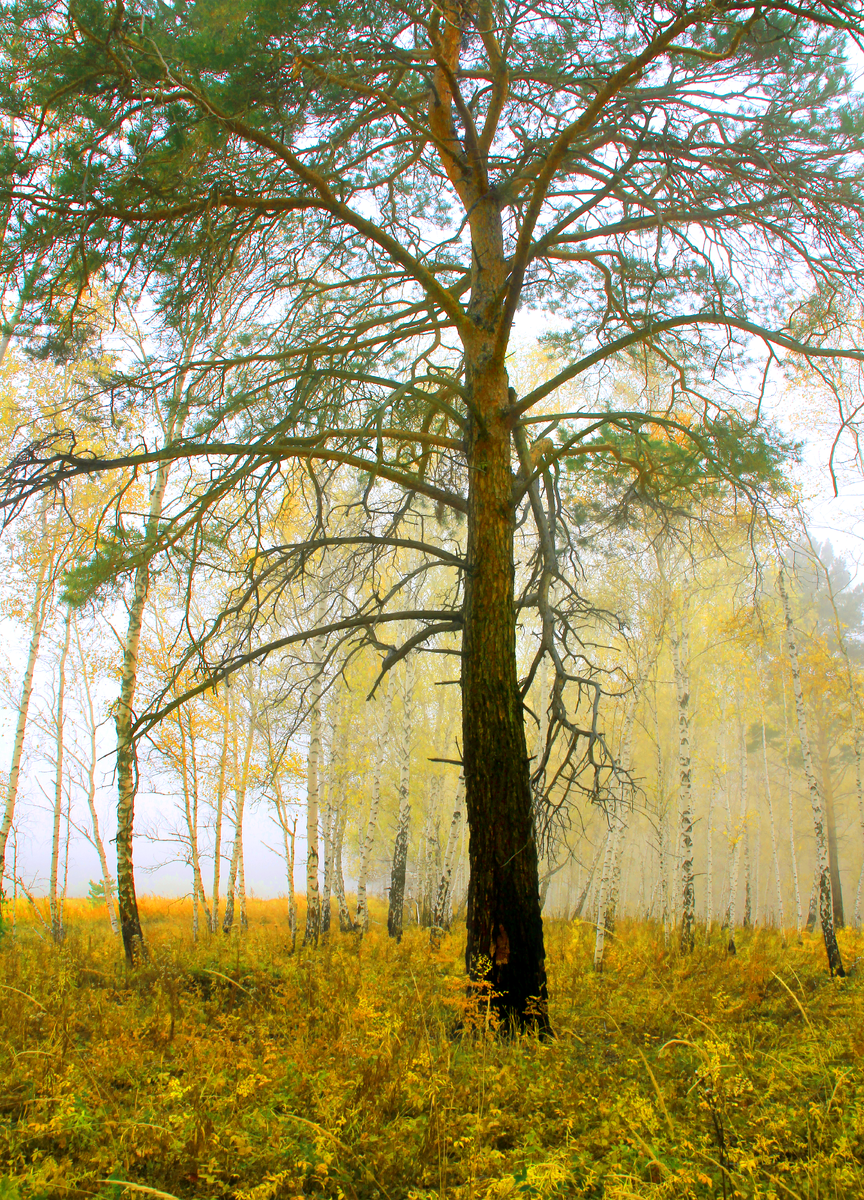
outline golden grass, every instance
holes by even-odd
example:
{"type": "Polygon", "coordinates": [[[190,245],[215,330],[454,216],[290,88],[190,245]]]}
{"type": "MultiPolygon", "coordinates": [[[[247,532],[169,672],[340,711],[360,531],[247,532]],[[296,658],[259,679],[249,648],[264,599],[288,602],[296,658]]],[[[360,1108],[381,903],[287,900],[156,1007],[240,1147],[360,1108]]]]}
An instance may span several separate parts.
{"type": "MultiPolygon", "coordinates": [[[[365,940],[336,932],[316,951],[289,952],[284,902],[251,900],[247,934],[190,941],[190,903],[145,898],[140,902],[151,959],[135,972],[126,971],[101,911],[79,901],[68,904],[69,937],[60,949],[40,941],[22,909],[16,938],[0,942],[0,1027],[7,1064],[0,1086],[0,1198],[167,1196],[259,1200],[295,1197],[404,1200],[437,1197],[776,1197],[781,1200],[864,1196],[864,1007],[859,976],[830,980],[818,937],[784,947],[776,932],[741,934],[738,957],[728,960],[717,935],[685,960],[667,950],[657,927],[623,923],[602,976],[591,971],[592,929],[586,925],[546,924],[554,1039],[504,1041],[485,1034],[483,1003],[466,997],[458,934],[432,949],[427,933],[411,928],[397,947],[378,925],[365,940]],[[472,1035],[453,1031],[468,1015],[480,1029],[472,1035]]],[[[861,934],[843,930],[840,945],[849,964],[864,952],[861,934]]]]}

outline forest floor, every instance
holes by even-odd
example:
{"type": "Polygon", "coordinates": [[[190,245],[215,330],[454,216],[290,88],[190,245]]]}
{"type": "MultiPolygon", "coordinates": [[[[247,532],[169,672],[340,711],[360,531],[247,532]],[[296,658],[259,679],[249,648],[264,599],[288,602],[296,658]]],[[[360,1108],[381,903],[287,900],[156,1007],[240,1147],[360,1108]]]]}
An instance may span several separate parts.
{"type": "Polygon", "coordinates": [[[592,971],[593,930],[588,924],[546,923],[553,1039],[501,1040],[486,1032],[483,997],[467,1001],[457,932],[431,947],[428,933],[412,927],[398,946],[377,929],[365,939],[334,933],[316,952],[289,953],[283,902],[250,902],[250,929],[243,935],[190,941],[188,903],[151,900],[142,905],[150,959],[143,967],[127,973],[101,913],[82,902],[69,905],[69,934],[60,949],[47,945],[19,915],[17,933],[0,941],[2,1076],[0,1080],[0,1199],[156,1196],[261,1200],[301,1197],[400,1200],[525,1197],[775,1197],[779,1200],[864,1197],[864,974],[862,934],[843,930],[839,940],[851,977],[830,979],[820,938],[812,935],[784,946],[778,933],[741,933],[738,956],[727,957],[718,931],[686,959],[668,950],[657,926],[622,923],[602,975],[592,971]]]}

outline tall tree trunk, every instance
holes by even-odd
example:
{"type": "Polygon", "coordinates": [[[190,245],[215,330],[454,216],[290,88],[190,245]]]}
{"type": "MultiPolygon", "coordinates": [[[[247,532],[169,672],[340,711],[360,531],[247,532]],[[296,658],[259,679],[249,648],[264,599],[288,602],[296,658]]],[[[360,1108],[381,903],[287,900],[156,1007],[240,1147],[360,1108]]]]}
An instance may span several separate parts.
{"type": "Polygon", "coordinates": [[[197,771],[195,738],[193,729],[191,712],[187,709],[188,732],[184,725],[184,714],[182,708],[178,714],[178,725],[180,736],[180,748],[182,781],[185,813],[190,849],[190,862],[193,874],[194,930],[194,939],[197,940],[197,910],[199,901],[204,912],[205,922],[208,929],[212,929],[212,918],[204,889],[198,838],[198,823],[199,795],[197,771]]]}
{"type": "Polygon", "coordinates": [[[740,728],[739,751],[739,765],[740,793],[738,821],[734,831],[734,840],[731,846],[731,855],[728,910],[728,941],[727,948],[730,954],[736,954],[735,934],[737,910],[737,899],[741,853],[741,846],[746,830],[748,799],[748,781],[746,735],[742,720],[740,728]]]}
{"type": "Polygon", "coordinates": [[[99,858],[103,882],[103,888],[108,916],[112,934],[117,935],[118,929],[114,899],[114,884],[108,864],[106,852],[99,828],[99,824],[95,805],[97,754],[97,725],[87,664],[81,642],[80,631],[76,620],[75,625],[76,644],[81,671],[81,679],[84,697],[85,720],[89,741],[89,753],[87,763],[87,781],[86,786],[88,807],[92,824],[92,841],[99,858]]]}
{"type": "Polygon", "coordinates": [[[288,808],[283,795],[281,781],[278,775],[278,771],[274,771],[272,782],[274,790],[274,804],[277,814],[277,820],[283,835],[283,840],[288,888],[288,913],[289,931],[291,938],[291,953],[296,950],[297,922],[297,909],[295,889],[295,875],[296,819],[289,816],[288,808]]]}
{"type": "Polygon", "coordinates": [[[789,822],[790,858],[792,874],[793,890],[796,912],[796,933],[800,934],[804,924],[802,909],[795,838],[793,794],[787,707],[786,698],[786,687],[784,679],[783,688],[784,736],[787,791],[789,822]]]}
{"type": "Polygon", "coordinates": [[[514,525],[507,381],[503,367],[481,369],[482,354],[469,358],[468,377],[472,416],[468,428],[469,507],[462,660],[463,725],[463,757],[470,836],[466,966],[472,979],[487,979],[492,988],[492,1004],[504,1025],[530,1023],[548,1029],[547,983],[530,776],[516,658],[513,550],[514,525]]]}
{"type": "Polygon", "coordinates": [[[770,779],[767,752],[767,743],[764,716],[761,723],[762,733],[763,761],[765,778],[766,798],[769,816],[772,851],[772,858],[774,867],[777,899],[778,918],[783,939],[785,944],[785,921],[779,853],[770,783],[770,779]]]}
{"type": "Polygon", "coordinates": [[[340,723],[340,707],[338,691],[334,688],[322,739],[319,761],[319,777],[321,781],[319,796],[319,826],[324,848],[324,865],[321,901],[320,933],[329,934],[332,918],[332,906],[334,855],[339,811],[337,783],[342,773],[342,731],[338,728],[340,723]]]}
{"type": "Polygon", "coordinates": [[[28,622],[30,638],[18,710],[3,818],[0,824],[0,922],[3,914],[6,849],[12,827],[17,799],[25,736],[35,669],[50,596],[49,576],[51,561],[47,546],[47,500],[41,505],[40,522],[45,550],[39,566],[35,591],[28,622]]]}
{"type": "Polygon", "coordinates": [[[250,679],[249,690],[249,710],[247,734],[245,742],[242,766],[238,763],[236,717],[236,705],[233,726],[235,814],[232,854],[226,891],[226,909],[222,927],[224,934],[231,933],[234,918],[235,892],[242,856],[243,818],[249,775],[249,771],[257,718],[257,704],[250,679]]]}
{"type": "MultiPolygon", "coordinates": [[[[511,269],[499,195],[472,170],[464,169],[462,146],[455,128],[453,84],[463,41],[463,17],[457,0],[444,0],[442,23],[435,33],[436,48],[428,115],[443,167],[464,208],[472,246],[471,292],[465,315],[459,326],[465,365],[467,500],[467,536],[461,668],[463,753],[469,845],[466,964],[470,978],[490,983],[493,1007],[504,1028],[529,1024],[548,1030],[548,1003],[531,784],[522,699],[517,675],[514,546],[516,509],[511,464],[511,437],[522,435],[514,420],[504,359],[513,316],[505,301],[511,269]]],[[[552,581],[547,561],[545,587],[552,581]]]]}
{"type": "Polygon", "coordinates": [[[402,698],[403,706],[401,735],[399,753],[399,806],[391,876],[388,916],[388,934],[399,942],[402,938],[410,811],[410,761],[413,721],[414,659],[409,657],[405,663],[402,679],[402,698]]]}
{"type": "Polygon", "coordinates": [[[822,713],[822,718],[817,721],[817,742],[823,791],[829,864],[831,878],[833,915],[835,928],[842,928],[844,924],[844,913],[838,851],[835,812],[835,800],[831,770],[827,723],[822,713]]]}
{"type": "Polygon", "coordinates": [[[681,867],[681,912],[680,945],[684,953],[692,952],[694,942],[695,918],[695,881],[693,867],[693,822],[689,709],[690,693],[686,601],[682,606],[680,624],[670,617],[671,649],[676,688],[678,727],[678,748],[681,867]]]}
{"type": "Polygon", "coordinates": [[[217,784],[214,830],[214,853],[211,922],[211,933],[217,933],[219,928],[220,888],[222,864],[222,830],[224,813],[227,765],[230,742],[231,718],[231,694],[229,682],[226,678],[223,703],[222,743],[217,784]]]}
{"type": "Polygon", "coordinates": [[[357,923],[361,932],[365,934],[369,929],[369,917],[367,891],[368,874],[377,826],[380,803],[381,779],[385,759],[387,739],[389,735],[394,677],[395,673],[391,669],[388,673],[386,691],[377,716],[375,757],[371,782],[371,799],[365,834],[361,843],[358,870],[357,895],[357,923]]]}
{"type": "MultiPolygon", "coordinates": [[[[319,765],[321,734],[321,714],[323,639],[315,638],[313,642],[312,666],[313,676],[310,685],[310,729],[307,762],[307,807],[306,918],[303,945],[317,945],[320,932],[321,912],[318,879],[319,856],[318,846],[319,790],[319,765]]],[[[316,622],[320,621],[320,604],[316,608],[316,622]]]]}
{"type": "Polygon", "coordinates": [[[419,924],[421,928],[429,928],[432,924],[437,874],[434,868],[434,852],[437,840],[436,824],[440,818],[439,809],[440,775],[436,772],[428,776],[426,794],[426,805],[421,852],[421,876],[418,884],[419,900],[419,924]]]}
{"type": "Polygon", "coordinates": [[[345,832],[348,815],[348,807],[343,775],[337,796],[337,805],[334,816],[333,831],[332,871],[333,889],[337,904],[340,932],[352,932],[355,928],[347,903],[343,870],[342,856],[345,832]]]}
{"type": "Polygon", "coordinates": [[[785,619],[787,653],[791,671],[798,723],[799,737],[805,775],[810,795],[817,854],[817,866],[819,878],[819,909],[830,972],[843,977],[845,973],[835,933],[830,865],[828,854],[826,819],[822,795],[813,768],[793,620],[782,567],[778,574],[778,587],[785,619]]]}
{"type": "Polygon", "coordinates": [[[49,901],[52,937],[56,944],[61,944],[65,932],[63,922],[63,901],[65,886],[61,895],[58,886],[58,870],[60,850],[60,837],[63,803],[64,742],[64,716],[66,664],[70,644],[72,609],[67,606],[64,622],[64,637],[58,667],[56,709],[55,714],[55,781],[53,810],[52,851],[49,884],[49,901]]]}

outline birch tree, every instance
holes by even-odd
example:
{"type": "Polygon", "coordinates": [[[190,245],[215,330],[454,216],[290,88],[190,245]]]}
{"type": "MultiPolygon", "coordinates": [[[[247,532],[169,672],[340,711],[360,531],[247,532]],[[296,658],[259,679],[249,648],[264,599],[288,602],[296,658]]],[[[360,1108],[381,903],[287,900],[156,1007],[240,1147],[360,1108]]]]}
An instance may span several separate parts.
{"type": "Polygon", "coordinates": [[[388,934],[400,942],[403,930],[404,904],[411,804],[411,748],[413,732],[414,678],[414,662],[410,659],[406,662],[402,677],[402,718],[399,743],[399,804],[393,854],[388,915],[388,934]]]}
{"type": "Polygon", "coordinates": [[[832,892],[824,805],[820,789],[813,769],[794,623],[782,566],[776,580],[783,611],[786,631],[786,647],[792,680],[798,726],[799,741],[812,810],[817,856],[816,868],[818,907],[830,970],[832,974],[844,976],[845,972],[835,934],[832,892]]]}

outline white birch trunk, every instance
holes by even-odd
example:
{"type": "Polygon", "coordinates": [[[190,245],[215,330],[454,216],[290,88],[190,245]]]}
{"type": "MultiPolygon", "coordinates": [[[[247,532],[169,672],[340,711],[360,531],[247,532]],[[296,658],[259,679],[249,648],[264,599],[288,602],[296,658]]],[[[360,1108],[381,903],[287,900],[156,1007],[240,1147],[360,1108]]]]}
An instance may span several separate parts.
{"type": "Polygon", "coordinates": [[[222,830],[224,811],[227,765],[230,740],[231,702],[230,686],[226,678],[224,693],[223,710],[222,745],[217,786],[214,831],[214,852],[211,921],[211,933],[217,933],[219,928],[220,891],[222,862],[222,830]]]}
{"type": "Polygon", "coordinates": [[[18,710],[3,818],[0,824],[0,918],[3,905],[6,851],[16,807],[27,722],[33,686],[33,679],[50,596],[49,577],[50,557],[47,551],[47,535],[46,504],[42,505],[40,516],[40,523],[46,543],[46,551],[40,563],[35,592],[28,623],[30,638],[18,710]]]}
{"type": "MultiPolygon", "coordinates": [[[[319,856],[318,828],[319,812],[319,765],[321,734],[321,711],[323,639],[319,637],[314,639],[312,646],[312,665],[313,675],[310,686],[310,723],[309,746],[307,758],[307,817],[306,822],[307,844],[306,881],[306,921],[303,945],[317,945],[321,929],[321,912],[318,882],[319,856]]],[[[316,607],[316,623],[320,623],[321,604],[316,607]]]]}
{"type": "Polygon", "coordinates": [[[369,929],[369,917],[367,891],[368,881],[368,874],[376,833],[380,803],[381,781],[384,765],[391,716],[394,673],[392,669],[388,674],[386,690],[376,723],[376,740],[375,755],[371,786],[370,806],[365,833],[361,846],[358,870],[357,899],[357,923],[361,933],[367,933],[369,929]]]}
{"type": "Polygon", "coordinates": [[[188,714],[188,735],[184,723],[182,709],[178,715],[178,726],[180,737],[181,770],[185,812],[190,850],[190,862],[193,874],[193,939],[198,940],[198,905],[202,907],[207,928],[212,929],[212,918],[204,889],[198,838],[198,822],[199,796],[195,742],[191,714],[188,714]]]}
{"type": "Polygon", "coordinates": [[[762,728],[763,761],[765,778],[766,797],[769,816],[772,855],[775,877],[778,918],[784,944],[786,939],[784,907],[778,843],[771,790],[767,752],[767,745],[765,725],[763,715],[762,728]]]}
{"type": "Polygon", "coordinates": [[[340,793],[344,771],[343,753],[344,739],[342,704],[343,698],[341,690],[334,687],[331,698],[319,762],[319,774],[322,778],[321,792],[319,802],[321,835],[324,846],[324,861],[323,884],[321,899],[321,934],[329,933],[332,917],[331,897],[334,893],[335,860],[339,821],[341,816],[340,793]]]}
{"type": "Polygon", "coordinates": [[[112,932],[116,936],[119,930],[115,910],[113,881],[108,864],[106,852],[99,828],[99,824],[95,805],[97,753],[97,726],[86,659],[82,648],[79,628],[75,622],[76,642],[81,670],[81,678],[85,704],[85,719],[89,741],[89,750],[86,787],[88,807],[90,813],[92,826],[92,840],[99,858],[108,917],[112,932]]]}
{"type": "MultiPolygon", "coordinates": [[[[250,679],[249,690],[249,714],[242,766],[239,766],[237,752],[236,707],[235,711],[233,736],[234,756],[234,782],[235,804],[234,836],[226,895],[226,909],[222,927],[223,933],[227,934],[231,932],[234,919],[235,893],[242,857],[243,820],[257,717],[257,699],[250,679]]],[[[243,891],[243,906],[245,910],[245,881],[243,891]]]]}
{"type": "Polygon", "coordinates": [[[409,656],[405,661],[402,682],[403,717],[399,750],[399,807],[391,876],[388,916],[388,933],[398,941],[402,940],[410,813],[410,761],[413,725],[414,658],[409,656]]]}
{"type": "Polygon", "coordinates": [[[716,784],[713,780],[709,791],[707,823],[706,881],[705,904],[705,916],[706,932],[710,935],[714,916],[713,883],[713,830],[714,810],[716,794],[716,784]]]}
{"type": "Polygon", "coordinates": [[[49,883],[49,903],[52,936],[55,943],[60,944],[64,938],[63,911],[64,886],[62,894],[58,888],[58,872],[60,849],[60,837],[63,803],[64,739],[64,713],[66,662],[70,645],[72,610],[67,607],[64,623],[64,637],[59,661],[55,718],[55,780],[53,810],[52,849],[49,883]]]}
{"type": "Polygon", "coordinates": [[[464,804],[464,780],[460,777],[457,787],[454,805],[443,862],[441,877],[439,881],[432,914],[432,929],[438,931],[447,927],[448,917],[453,880],[454,861],[456,852],[459,845],[464,804]]]}
{"type": "Polygon", "coordinates": [[[787,709],[785,680],[783,690],[784,732],[785,756],[789,823],[790,859],[792,874],[793,890],[796,912],[796,932],[800,935],[804,922],[802,908],[795,840],[794,815],[794,808],[787,709]]]}
{"type": "Polygon", "coordinates": [[[729,887],[728,920],[728,951],[732,954],[736,953],[735,933],[737,913],[737,904],[742,840],[744,836],[747,817],[747,798],[748,780],[746,738],[744,726],[742,721],[740,732],[739,751],[740,789],[739,812],[737,825],[734,830],[734,839],[731,846],[731,857],[729,887]]]}
{"type": "Polygon", "coordinates": [[[678,726],[679,814],[679,828],[681,857],[680,884],[681,915],[680,946],[684,953],[691,952],[694,945],[695,923],[695,882],[693,866],[693,824],[689,705],[690,697],[689,664],[686,602],[683,602],[680,626],[670,618],[671,650],[676,689],[678,726]]]}
{"type": "Polygon", "coordinates": [[[811,804],[817,853],[817,867],[819,879],[819,907],[824,941],[831,973],[843,977],[845,973],[835,935],[830,865],[828,851],[825,809],[821,792],[813,767],[795,635],[790,602],[786,589],[783,568],[778,572],[778,587],[785,619],[787,653],[792,676],[801,751],[811,804]]]}
{"type": "Polygon", "coordinates": [[[598,890],[596,919],[595,924],[595,946],[593,964],[595,971],[602,971],[606,932],[606,912],[612,865],[614,855],[617,830],[617,823],[613,820],[613,826],[607,831],[603,861],[598,890]]]}

